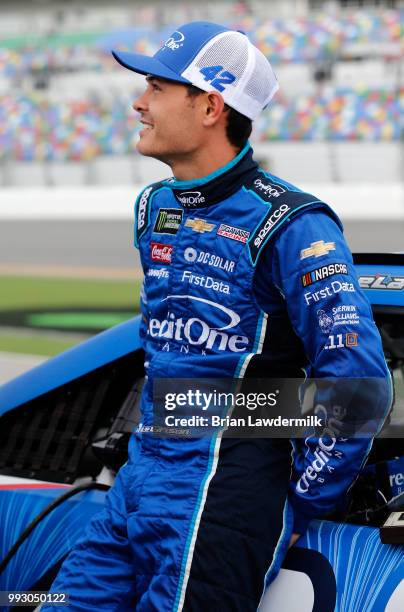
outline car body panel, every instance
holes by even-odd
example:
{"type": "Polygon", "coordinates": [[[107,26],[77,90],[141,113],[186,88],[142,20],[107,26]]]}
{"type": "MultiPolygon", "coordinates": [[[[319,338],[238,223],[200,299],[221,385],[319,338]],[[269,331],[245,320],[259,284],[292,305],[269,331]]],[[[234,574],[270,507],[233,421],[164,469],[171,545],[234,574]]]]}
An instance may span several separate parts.
{"type": "MultiPolygon", "coordinates": [[[[379,528],[328,521],[312,521],[307,532],[287,554],[281,571],[261,602],[260,612],[359,612],[398,612],[404,609],[404,545],[393,546],[380,543],[379,528]]],[[[21,410],[35,409],[61,390],[68,389],[70,384],[81,385],[94,373],[102,373],[130,354],[140,355],[136,363],[141,364],[140,316],[96,336],[50,360],[0,387],[0,416],[7,420],[14,409],[17,420],[21,410]]],[[[87,522],[104,505],[105,491],[88,491],[71,498],[60,505],[40,522],[9,563],[0,578],[0,590],[27,590],[33,588],[54,565],[63,558],[82,534],[87,522]]],[[[4,557],[30,522],[50,503],[71,486],[50,480],[39,482],[35,474],[22,478],[20,474],[0,470],[0,556],[4,557]]],[[[404,254],[364,254],[354,257],[359,277],[379,279],[379,288],[363,288],[374,309],[381,308],[389,317],[389,309],[404,316],[404,289],[388,287],[391,279],[404,277],[404,254]]],[[[139,373],[134,372],[132,376],[143,376],[138,365],[139,373]]]]}

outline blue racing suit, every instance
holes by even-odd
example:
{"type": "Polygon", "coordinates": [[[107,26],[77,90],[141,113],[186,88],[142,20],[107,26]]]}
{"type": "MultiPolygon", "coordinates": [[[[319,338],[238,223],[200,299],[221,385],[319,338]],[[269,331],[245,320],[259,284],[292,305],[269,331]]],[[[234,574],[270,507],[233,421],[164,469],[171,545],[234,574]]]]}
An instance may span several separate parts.
{"type": "Polygon", "coordinates": [[[229,164],[203,179],[186,182],[169,179],[143,189],[136,202],[135,240],[140,252],[144,275],[141,334],[145,351],[146,382],[142,393],[142,424],[130,439],[128,463],[120,469],[103,511],[92,519],[86,533],[65,562],[51,590],[70,593],[70,610],[137,610],[146,612],[223,610],[243,612],[257,610],[264,588],[278,572],[292,532],[303,533],[310,519],[332,512],[356,477],[370,448],[370,438],[310,437],[290,444],[289,440],[227,438],[220,435],[188,439],[153,436],[148,429],[154,420],[153,383],[158,379],[263,377],[276,370],[290,377],[303,370],[312,377],[374,377],[382,382],[369,400],[379,414],[387,414],[391,401],[390,378],[369,304],[359,287],[351,256],[335,214],[325,203],[256,166],[249,144],[229,164]]]}

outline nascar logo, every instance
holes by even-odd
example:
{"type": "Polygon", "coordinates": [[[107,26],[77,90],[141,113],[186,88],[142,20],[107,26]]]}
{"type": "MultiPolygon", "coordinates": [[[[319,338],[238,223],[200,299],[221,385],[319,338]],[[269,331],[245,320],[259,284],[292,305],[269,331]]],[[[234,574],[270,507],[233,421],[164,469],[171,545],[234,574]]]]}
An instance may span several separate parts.
{"type": "Polygon", "coordinates": [[[322,267],[313,270],[301,276],[301,282],[303,287],[306,287],[316,282],[337,274],[348,274],[347,264],[332,263],[322,267]]]}

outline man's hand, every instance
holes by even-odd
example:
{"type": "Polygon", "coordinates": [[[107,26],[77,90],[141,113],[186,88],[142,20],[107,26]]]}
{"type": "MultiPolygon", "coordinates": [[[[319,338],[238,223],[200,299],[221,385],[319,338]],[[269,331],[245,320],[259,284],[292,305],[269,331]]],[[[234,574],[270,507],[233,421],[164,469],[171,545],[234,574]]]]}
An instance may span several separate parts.
{"type": "Polygon", "coordinates": [[[289,548],[292,547],[299,538],[300,536],[300,534],[293,533],[290,540],[289,544],[289,548]]]}

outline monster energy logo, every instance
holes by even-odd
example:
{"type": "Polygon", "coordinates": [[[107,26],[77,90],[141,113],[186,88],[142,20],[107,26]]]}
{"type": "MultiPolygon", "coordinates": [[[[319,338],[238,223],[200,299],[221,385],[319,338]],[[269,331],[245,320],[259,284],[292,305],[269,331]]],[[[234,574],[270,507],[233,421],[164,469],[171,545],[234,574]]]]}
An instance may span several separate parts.
{"type": "Polygon", "coordinates": [[[154,225],[153,232],[161,234],[176,234],[179,228],[182,221],[182,217],[183,211],[179,209],[160,208],[154,225]]]}

